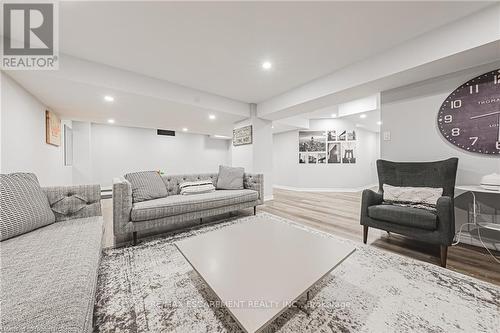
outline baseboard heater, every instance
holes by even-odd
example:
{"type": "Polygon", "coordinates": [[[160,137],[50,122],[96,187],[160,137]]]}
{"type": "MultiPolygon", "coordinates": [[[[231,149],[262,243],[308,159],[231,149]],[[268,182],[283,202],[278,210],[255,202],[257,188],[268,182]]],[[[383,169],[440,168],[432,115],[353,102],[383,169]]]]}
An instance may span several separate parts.
{"type": "Polygon", "coordinates": [[[175,131],[169,130],[157,129],[157,135],[171,136],[175,136],[175,131]]]}

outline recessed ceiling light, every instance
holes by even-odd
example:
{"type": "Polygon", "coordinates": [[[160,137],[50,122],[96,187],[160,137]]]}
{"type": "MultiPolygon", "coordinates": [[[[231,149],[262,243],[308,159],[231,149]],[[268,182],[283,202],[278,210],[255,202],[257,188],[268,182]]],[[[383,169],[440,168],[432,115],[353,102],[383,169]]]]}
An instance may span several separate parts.
{"type": "Polygon", "coordinates": [[[272,68],[272,63],[268,61],[266,61],[262,63],[262,67],[264,70],[268,70],[272,68]]]}
{"type": "Polygon", "coordinates": [[[331,118],[336,118],[337,116],[337,114],[333,113],[331,114],[331,118]]]}
{"type": "Polygon", "coordinates": [[[209,117],[210,120],[215,120],[216,118],[216,116],[212,114],[210,114],[209,117]]]}
{"type": "Polygon", "coordinates": [[[113,119],[109,119],[106,121],[110,124],[114,124],[115,122],[115,120],[113,119]]]}
{"type": "Polygon", "coordinates": [[[377,121],[377,125],[382,125],[382,121],[377,121]]]}
{"type": "Polygon", "coordinates": [[[186,127],[182,128],[182,131],[187,132],[188,130],[188,128],[184,128],[186,127]]]}
{"type": "Polygon", "coordinates": [[[361,114],[360,117],[362,119],[366,118],[368,116],[365,114],[361,114]]]}
{"type": "Polygon", "coordinates": [[[112,102],[114,101],[114,97],[109,95],[105,95],[107,96],[104,96],[104,100],[108,102],[112,102]]]}

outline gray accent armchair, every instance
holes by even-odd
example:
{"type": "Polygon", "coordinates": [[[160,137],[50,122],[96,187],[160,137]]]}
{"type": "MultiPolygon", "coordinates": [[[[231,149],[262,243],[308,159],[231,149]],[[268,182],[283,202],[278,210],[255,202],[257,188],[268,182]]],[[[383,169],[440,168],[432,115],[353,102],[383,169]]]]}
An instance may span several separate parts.
{"type": "Polygon", "coordinates": [[[384,160],[378,160],[377,165],[379,181],[379,188],[378,193],[368,189],[363,191],[360,223],[363,227],[363,241],[366,245],[369,226],[375,228],[403,235],[440,246],[440,258],[442,267],[446,267],[447,249],[452,243],[455,233],[454,202],[454,193],[458,163],[458,158],[451,158],[443,161],[431,162],[392,162],[384,160]],[[426,187],[443,188],[443,195],[437,202],[436,212],[422,209],[383,204],[383,184],[395,186],[426,187]]]}

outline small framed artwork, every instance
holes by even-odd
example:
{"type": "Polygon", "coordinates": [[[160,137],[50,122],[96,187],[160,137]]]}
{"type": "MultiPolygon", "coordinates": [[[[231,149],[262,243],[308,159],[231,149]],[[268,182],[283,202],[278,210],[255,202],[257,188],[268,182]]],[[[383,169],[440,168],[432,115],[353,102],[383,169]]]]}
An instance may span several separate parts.
{"type": "Polygon", "coordinates": [[[50,111],[46,110],[46,143],[49,144],[56,146],[60,146],[61,142],[61,121],[58,116],[54,113],[50,111]]]}
{"type": "Polygon", "coordinates": [[[345,164],[355,164],[357,159],[356,148],[356,143],[354,142],[345,142],[343,143],[342,144],[342,163],[345,164]]]}
{"type": "Polygon", "coordinates": [[[238,146],[252,144],[253,140],[252,134],[252,125],[251,125],[239,128],[233,130],[233,146],[238,146]]]}

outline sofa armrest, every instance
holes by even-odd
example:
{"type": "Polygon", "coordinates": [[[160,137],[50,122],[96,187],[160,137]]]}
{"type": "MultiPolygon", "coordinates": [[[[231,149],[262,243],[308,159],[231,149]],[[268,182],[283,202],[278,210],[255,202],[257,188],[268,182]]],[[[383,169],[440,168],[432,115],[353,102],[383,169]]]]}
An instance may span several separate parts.
{"type": "Polygon", "coordinates": [[[375,192],[369,189],[365,189],[362,194],[361,213],[361,224],[363,224],[363,220],[368,217],[368,209],[370,206],[379,205],[383,203],[383,196],[380,192],[375,192]]]}
{"type": "Polygon", "coordinates": [[[440,234],[441,244],[444,245],[451,245],[455,234],[455,223],[454,206],[454,202],[453,198],[447,196],[443,196],[438,199],[436,207],[437,211],[438,219],[438,230],[440,234]]]}
{"type": "Polygon", "coordinates": [[[61,221],[102,215],[101,208],[101,194],[100,185],[76,185],[74,186],[64,186],[44,187],[42,188],[48,198],[50,206],[56,218],[56,221],[61,221]]]}
{"type": "Polygon", "coordinates": [[[257,191],[259,193],[259,197],[258,198],[259,204],[263,204],[264,200],[264,176],[263,174],[259,174],[245,173],[244,176],[244,187],[245,189],[249,189],[257,191]]]}
{"type": "Polygon", "coordinates": [[[132,188],[131,183],[121,176],[120,178],[113,178],[113,229],[115,235],[129,233],[128,224],[131,220],[132,200],[132,188]]]}

